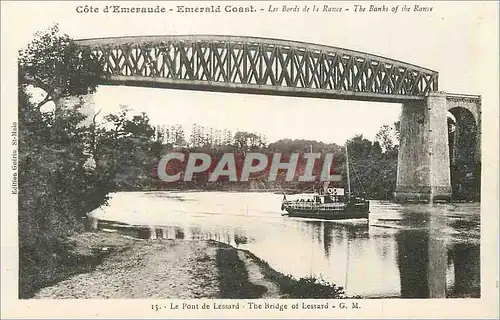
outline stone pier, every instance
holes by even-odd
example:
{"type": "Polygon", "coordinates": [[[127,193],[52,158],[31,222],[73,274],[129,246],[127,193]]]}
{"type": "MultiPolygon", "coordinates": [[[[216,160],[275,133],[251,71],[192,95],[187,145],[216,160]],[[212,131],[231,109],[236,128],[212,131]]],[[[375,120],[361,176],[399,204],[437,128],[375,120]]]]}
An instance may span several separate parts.
{"type": "Polygon", "coordinates": [[[399,202],[449,200],[451,196],[451,187],[446,102],[446,92],[430,92],[425,102],[407,102],[403,104],[401,120],[401,138],[398,159],[397,181],[395,195],[395,200],[399,202]]]}

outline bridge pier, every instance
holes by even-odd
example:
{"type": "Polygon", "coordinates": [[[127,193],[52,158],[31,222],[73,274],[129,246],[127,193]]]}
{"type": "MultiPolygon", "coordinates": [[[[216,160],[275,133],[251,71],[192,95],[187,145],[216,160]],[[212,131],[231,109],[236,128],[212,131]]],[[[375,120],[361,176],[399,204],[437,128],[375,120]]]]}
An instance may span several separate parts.
{"type": "Polygon", "coordinates": [[[397,181],[394,197],[396,202],[410,202],[414,201],[425,202],[440,200],[450,201],[451,195],[451,186],[449,156],[446,97],[446,92],[430,92],[424,102],[407,102],[403,104],[401,122],[401,138],[398,159],[397,181]]]}

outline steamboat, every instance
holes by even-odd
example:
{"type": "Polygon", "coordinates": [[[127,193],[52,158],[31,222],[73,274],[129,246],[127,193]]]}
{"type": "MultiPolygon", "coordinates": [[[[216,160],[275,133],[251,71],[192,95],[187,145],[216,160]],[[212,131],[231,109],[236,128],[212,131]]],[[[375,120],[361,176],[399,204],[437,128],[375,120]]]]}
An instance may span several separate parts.
{"type": "Polygon", "coordinates": [[[284,194],[281,207],[281,211],[286,211],[285,215],[292,217],[311,218],[331,220],[350,219],[367,219],[369,216],[369,209],[370,205],[368,200],[363,197],[359,197],[351,193],[351,185],[349,167],[349,158],[346,145],[345,149],[346,153],[347,194],[344,188],[324,188],[316,192],[291,195],[287,197],[286,193],[284,194]]]}

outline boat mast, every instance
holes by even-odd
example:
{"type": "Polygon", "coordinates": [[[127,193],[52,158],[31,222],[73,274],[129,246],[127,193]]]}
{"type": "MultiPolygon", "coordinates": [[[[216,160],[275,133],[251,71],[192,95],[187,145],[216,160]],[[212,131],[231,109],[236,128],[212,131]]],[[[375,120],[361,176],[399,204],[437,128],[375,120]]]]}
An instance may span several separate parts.
{"type": "Polygon", "coordinates": [[[349,197],[351,197],[351,188],[350,179],[349,162],[349,157],[348,153],[347,142],[345,146],[346,154],[346,163],[347,175],[348,193],[349,197]]]}
{"type": "MultiPolygon", "coordinates": [[[[315,186],[313,181],[312,188],[312,192],[315,193],[316,191],[315,190],[315,186]]],[[[310,153],[313,153],[312,143],[311,145],[310,143],[310,153]]]]}

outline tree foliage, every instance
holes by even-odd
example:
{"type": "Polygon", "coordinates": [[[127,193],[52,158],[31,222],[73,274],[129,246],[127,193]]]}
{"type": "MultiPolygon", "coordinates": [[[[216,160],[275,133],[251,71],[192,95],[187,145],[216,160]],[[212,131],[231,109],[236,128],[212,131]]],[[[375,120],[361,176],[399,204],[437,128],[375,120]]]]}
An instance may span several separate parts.
{"type": "Polygon", "coordinates": [[[394,146],[398,144],[399,140],[397,136],[396,130],[392,127],[388,125],[383,125],[379,130],[376,135],[375,137],[375,141],[377,141],[384,152],[392,150],[394,146]]]}
{"type": "MultiPolygon", "coordinates": [[[[398,157],[398,148],[394,147],[383,152],[382,148],[378,141],[373,142],[365,138],[361,135],[357,135],[349,140],[347,144],[348,152],[350,159],[351,184],[353,192],[357,194],[363,194],[371,199],[392,199],[396,184],[397,165],[398,157]]],[[[344,175],[344,184],[346,178],[344,175]]]]}
{"type": "Polygon", "coordinates": [[[67,258],[68,254],[63,244],[64,237],[84,226],[86,214],[104,203],[112,186],[109,173],[105,169],[89,165],[92,159],[89,147],[95,134],[92,128],[81,124],[85,116],[79,112],[80,105],[75,105],[59,111],[57,118],[54,112],[41,112],[40,107],[49,101],[64,96],[95,91],[100,72],[84,56],[77,57],[74,43],[66,36],[57,35],[57,27],[53,27],[48,33],[38,33],[27,49],[21,51],[19,57],[20,85],[18,89],[19,125],[19,210],[20,296],[25,297],[54,278],[60,261],[67,258]],[[29,93],[28,84],[44,89],[48,94],[40,103],[33,103],[29,93]]]}
{"type": "MultiPolygon", "coordinates": [[[[268,181],[267,168],[261,174],[252,174],[249,181],[231,182],[223,178],[214,182],[209,182],[210,169],[194,176],[193,181],[162,182],[156,176],[158,161],[163,154],[172,151],[208,153],[216,164],[225,152],[234,152],[237,167],[242,164],[246,152],[262,152],[270,155],[276,152],[282,153],[282,157],[294,152],[305,153],[312,151],[323,154],[334,153],[333,173],[342,175],[343,179],[342,183],[332,183],[332,186],[347,187],[345,147],[311,140],[297,139],[284,139],[269,143],[263,135],[251,132],[239,131],[231,138],[227,137],[229,130],[217,130],[194,124],[188,144],[184,138],[184,129],[178,124],[155,129],[149,123],[145,114],[143,119],[131,117],[125,107],[120,113],[105,117],[111,129],[106,147],[100,150],[108,150],[108,155],[103,157],[113,161],[116,168],[116,185],[119,190],[210,189],[222,190],[271,189],[292,189],[298,191],[312,190],[311,182],[284,181],[285,172],[279,172],[276,181],[268,181]],[[141,130],[127,130],[136,126],[125,125],[130,121],[142,123],[141,130]]],[[[387,145],[385,152],[378,141],[373,142],[360,135],[352,138],[348,143],[350,159],[351,181],[352,190],[357,194],[363,194],[373,199],[391,199],[395,190],[398,147],[387,145]]],[[[306,165],[299,160],[297,176],[301,174],[300,169],[306,165]]],[[[180,171],[182,178],[183,166],[176,166],[175,172],[180,171]]]]}
{"type": "Polygon", "coordinates": [[[38,104],[38,109],[47,102],[56,100],[64,97],[81,95],[95,92],[96,87],[99,80],[103,74],[103,69],[99,63],[91,57],[90,50],[80,47],[67,35],[60,35],[58,26],[56,25],[46,32],[40,32],[36,33],[34,39],[27,47],[19,52],[18,64],[19,66],[19,84],[23,86],[30,84],[45,91],[46,95],[45,99],[38,104]]]}
{"type": "Polygon", "coordinates": [[[113,173],[113,179],[116,190],[143,190],[151,187],[154,183],[152,173],[152,169],[159,159],[160,153],[162,149],[162,144],[159,139],[162,135],[157,135],[155,128],[151,125],[149,117],[144,113],[138,115],[130,116],[130,111],[126,106],[122,106],[121,111],[116,114],[112,114],[105,116],[106,123],[98,128],[99,132],[97,136],[95,148],[95,157],[98,165],[113,173]],[[111,130],[106,130],[106,124],[110,126],[111,130]]]}

